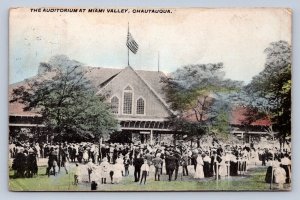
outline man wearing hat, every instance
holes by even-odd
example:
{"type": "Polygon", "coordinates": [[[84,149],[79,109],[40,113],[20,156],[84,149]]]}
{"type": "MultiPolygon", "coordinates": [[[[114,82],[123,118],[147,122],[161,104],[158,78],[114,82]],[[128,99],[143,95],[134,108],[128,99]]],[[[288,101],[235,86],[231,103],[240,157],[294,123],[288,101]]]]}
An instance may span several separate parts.
{"type": "Polygon", "coordinates": [[[188,172],[188,167],[187,169],[188,164],[189,156],[188,158],[188,154],[189,153],[185,152],[182,157],[181,163],[183,170],[183,176],[188,176],[189,175],[188,172]]]}
{"type": "Polygon", "coordinates": [[[35,173],[36,175],[38,171],[37,162],[36,155],[35,151],[31,148],[28,150],[27,163],[27,174],[29,178],[32,178],[35,173]]]}
{"type": "Polygon", "coordinates": [[[172,179],[172,176],[175,169],[178,164],[178,159],[174,156],[173,152],[170,152],[169,156],[166,156],[166,161],[167,169],[168,169],[167,173],[169,176],[169,181],[173,180],[172,179]]]}
{"type": "Polygon", "coordinates": [[[161,158],[161,154],[159,153],[157,153],[155,158],[152,161],[153,164],[155,168],[155,181],[160,181],[160,177],[163,163],[163,160],[161,158]]]}
{"type": "Polygon", "coordinates": [[[26,159],[26,157],[24,153],[24,149],[25,148],[21,147],[17,149],[19,150],[18,151],[13,162],[12,168],[15,170],[16,170],[16,177],[24,177],[25,173],[26,159]]]}
{"type": "Polygon", "coordinates": [[[179,151],[174,150],[173,153],[174,151],[174,155],[176,159],[175,172],[175,180],[177,180],[178,172],[180,164],[181,156],[180,155],[180,151],[178,150],[179,151]]]}
{"type": "Polygon", "coordinates": [[[134,172],[135,182],[138,182],[140,178],[141,170],[141,166],[143,165],[144,161],[143,156],[142,158],[142,154],[138,154],[138,156],[137,154],[133,161],[134,168],[134,172]]]}

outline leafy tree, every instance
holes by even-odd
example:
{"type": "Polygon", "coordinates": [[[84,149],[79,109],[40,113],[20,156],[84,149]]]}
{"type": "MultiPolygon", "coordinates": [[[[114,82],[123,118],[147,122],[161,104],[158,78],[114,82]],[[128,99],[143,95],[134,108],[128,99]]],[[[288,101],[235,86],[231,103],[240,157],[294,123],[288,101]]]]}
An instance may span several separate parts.
{"type": "Polygon", "coordinates": [[[188,65],[178,69],[162,81],[166,83],[164,89],[166,93],[168,102],[172,109],[176,111],[176,116],[173,116],[172,120],[176,130],[186,130],[190,135],[195,136],[199,139],[203,135],[213,130],[218,132],[229,131],[229,116],[225,117],[225,113],[229,114],[229,98],[231,93],[241,89],[242,83],[237,81],[233,81],[229,79],[224,78],[223,63],[219,63],[215,64],[188,65]],[[187,120],[188,116],[194,116],[194,121],[187,120]],[[224,118],[219,117],[221,111],[224,118]],[[227,123],[224,123],[225,118],[227,123]]]}
{"type": "Polygon", "coordinates": [[[85,77],[85,72],[80,63],[62,55],[52,57],[48,63],[41,63],[39,69],[39,76],[31,80],[27,80],[26,84],[13,90],[13,98],[11,101],[17,101],[25,105],[24,110],[27,111],[34,110],[42,115],[46,126],[58,138],[74,138],[78,137],[82,139],[93,138],[98,138],[103,134],[107,134],[116,128],[117,122],[112,114],[111,114],[109,105],[105,103],[104,97],[95,95],[95,89],[85,77]]]}
{"type": "Polygon", "coordinates": [[[269,47],[265,49],[266,58],[265,67],[257,76],[253,77],[252,81],[246,86],[241,94],[241,99],[243,99],[243,103],[253,110],[256,110],[257,115],[248,115],[254,120],[264,118],[268,118],[273,124],[270,128],[269,132],[279,131],[280,143],[284,143],[285,137],[291,134],[291,46],[285,41],[272,42],[269,47]]]}

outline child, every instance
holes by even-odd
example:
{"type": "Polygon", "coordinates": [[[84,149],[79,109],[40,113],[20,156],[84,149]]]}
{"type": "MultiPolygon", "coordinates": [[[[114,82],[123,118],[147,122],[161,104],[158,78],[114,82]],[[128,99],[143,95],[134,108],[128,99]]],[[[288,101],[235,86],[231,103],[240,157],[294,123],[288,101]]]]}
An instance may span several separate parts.
{"type": "Polygon", "coordinates": [[[100,164],[101,176],[101,182],[102,184],[106,184],[106,180],[107,180],[109,176],[109,172],[110,164],[109,165],[108,160],[105,156],[105,158],[103,158],[103,162],[100,164]]]}
{"type": "Polygon", "coordinates": [[[89,182],[91,182],[91,173],[93,172],[94,164],[92,163],[92,159],[89,159],[89,161],[86,166],[87,168],[88,174],[89,182]]]}
{"type": "Polygon", "coordinates": [[[124,160],[125,174],[125,176],[128,176],[129,174],[129,169],[130,161],[129,156],[130,155],[126,154],[124,160]]]}
{"type": "Polygon", "coordinates": [[[79,181],[80,171],[80,169],[77,163],[76,166],[74,176],[74,185],[78,185],[79,181]]]}
{"type": "Polygon", "coordinates": [[[144,180],[144,185],[146,182],[146,178],[149,172],[149,167],[147,159],[146,160],[145,158],[144,163],[141,168],[142,174],[141,181],[140,179],[140,183],[141,185],[143,178],[144,180]]]}
{"type": "Polygon", "coordinates": [[[56,160],[54,160],[53,163],[53,172],[54,176],[56,176],[59,170],[58,164],[56,160]]]}

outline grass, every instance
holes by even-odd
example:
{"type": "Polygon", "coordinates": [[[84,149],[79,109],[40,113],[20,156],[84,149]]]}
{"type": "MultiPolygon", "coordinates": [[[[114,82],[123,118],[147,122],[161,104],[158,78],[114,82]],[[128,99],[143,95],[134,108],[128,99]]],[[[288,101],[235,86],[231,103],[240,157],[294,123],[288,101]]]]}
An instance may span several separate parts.
{"type": "MultiPolygon", "coordinates": [[[[166,174],[162,176],[161,181],[154,181],[153,174],[151,172],[145,185],[133,182],[132,170],[131,175],[122,179],[121,183],[117,184],[113,184],[98,185],[98,191],[270,191],[270,185],[264,182],[266,168],[259,167],[261,168],[253,168],[249,170],[245,176],[231,177],[217,181],[213,178],[205,179],[198,181],[189,176],[179,177],[177,181],[168,182],[166,174]]],[[[12,178],[14,172],[10,171],[9,187],[11,191],[90,191],[90,184],[86,182],[81,183],[77,186],[73,185],[73,174],[71,171],[67,176],[63,170],[59,175],[49,177],[45,175],[46,169],[45,167],[39,167],[39,175],[34,178],[12,178]]],[[[278,185],[274,184],[272,190],[279,191],[278,185]]],[[[290,185],[284,185],[284,190],[289,190],[290,185]]]]}

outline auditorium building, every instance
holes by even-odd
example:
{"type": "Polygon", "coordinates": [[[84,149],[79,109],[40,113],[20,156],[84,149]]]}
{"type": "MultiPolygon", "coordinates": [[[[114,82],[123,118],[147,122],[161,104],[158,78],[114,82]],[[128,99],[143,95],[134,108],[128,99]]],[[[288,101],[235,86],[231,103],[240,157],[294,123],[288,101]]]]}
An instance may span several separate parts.
{"type": "MultiPolygon", "coordinates": [[[[164,73],[156,71],[135,70],[129,66],[122,69],[89,67],[85,67],[87,79],[97,88],[97,94],[101,94],[106,96],[119,123],[119,131],[129,134],[133,142],[139,141],[143,143],[151,143],[163,141],[172,141],[172,135],[168,118],[172,113],[172,112],[166,102],[165,96],[162,87],[161,77],[166,75],[164,73]]],[[[9,128],[10,132],[31,132],[28,134],[42,134],[44,127],[41,116],[34,111],[28,112],[23,111],[23,105],[15,102],[9,104],[9,128]]],[[[11,94],[13,89],[25,84],[25,80],[18,83],[9,85],[9,93],[11,94]]]]}
{"type": "MultiPolygon", "coordinates": [[[[85,67],[86,76],[96,88],[97,94],[105,95],[107,100],[111,105],[112,111],[115,115],[119,123],[119,131],[131,137],[130,140],[134,142],[149,143],[161,142],[172,143],[174,134],[168,119],[173,113],[166,101],[166,98],[162,88],[164,83],[161,82],[161,78],[167,75],[158,71],[135,70],[129,66],[122,69],[95,67],[85,67]]],[[[9,104],[9,126],[10,136],[15,135],[21,132],[24,132],[30,135],[45,135],[46,130],[41,116],[36,111],[25,112],[22,104],[15,102],[9,104]]],[[[264,119],[255,121],[250,124],[245,124],[245,108],[237,108],[232,111],[230,123],[231,129],[231,134],[235,135],[246,143],[257,140],[268,135],[267,129],[271,124],[268,120],[264,119]]],[[[12,94],[13,89],[26,84],[26,79],[25,81],[9,85],[9,94],[12,94]]],[[[37,79],[41,74],[29,79],[37,79]]],[[[107,141],[109,138],[105,138],[107,141]]]]}

